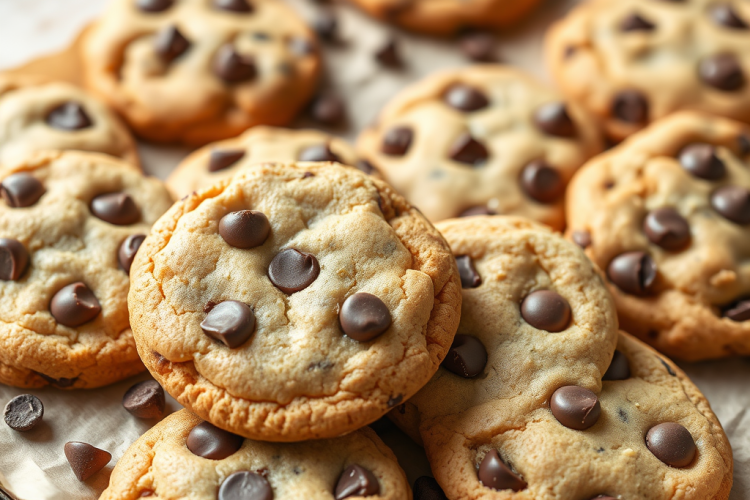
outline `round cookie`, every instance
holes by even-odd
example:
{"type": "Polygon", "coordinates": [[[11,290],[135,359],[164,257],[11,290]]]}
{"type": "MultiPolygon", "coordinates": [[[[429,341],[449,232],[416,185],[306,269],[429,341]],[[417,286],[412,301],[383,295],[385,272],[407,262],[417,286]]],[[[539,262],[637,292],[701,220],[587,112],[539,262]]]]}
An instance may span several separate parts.
{"type": "Polygon", "coordinates": [[[344,140],[316,130],[297,130],[259,126],[249,129],[240,136],[206,146],[194,152],[182,161],[165,182],[175,198],[180,198],[214,183],[232,177],[241,169],[250,165],[265,162],[320,161],[336,161],[346,165],[355,166],[359,163],[359,169],[373,171],[371,167],[359,161],[352,147],[344,140]]]}
{"type": "Polygon", "coordinates": [[[603,149],[596,124],[578,106],[564,103],[559,95],[517,70],[503,66],[485,65],[435,74],[405,90],[384,109],[378,122],[361,134],[358,144],[359,153],[376,167],[389,182],[432,221],[477,214],[509,214],[525,216],[560,230],[565,226],[563,198],[565,186],[576,170],[588,159],[603,149]]]}
{"type": "Polygon", "coordinates": [[[610,152],[592,161],[577,174],[569,187],[567,212],[570,236],[584,246],[587,254],[609,277],[610,288],[615,298],[622,328],[671,356],[691,360],[750,354],[750,267],[746,261],[750,247],[750,204],[748,200],[750,185],[750,127],[737,122],[693,112],[682,112],[657,122],[610,152]]]}
{"type": "Polygon", "coordinates": [[[330,163],[262,164],[182,199],[158,221],[138,253],[132,269],[133,284],[129,298],[131,322],[141,359],[161,385],[182,404],[215,425],[250,438],[271,441],[292,441],[340,436],[372,422],[415,393],[434,374],[450,346],[457,325],[461,299],[458,272],[447,244],[426,219],[385,184],[352,168],[330,163]]]}
{"type": "Polygon", "coordinates": [[[277,0],[115,0],[102,18],[88,30],[83,43],[84,76],[87,86],[121,114],[138,135],[153,141],[180,141],[193,146],[235,136],[249,127],[260,124],[283,125],[291,121],[315,90],[320,64],[317,43],[312,33],[294,11],[277,0]]]}
{"type": "Polygon", "coordinates": [[[448,498],[484,499],[589,500],[596,498],[673,498],[676,490],[683,499],[727,499],[732,482],[732,455],[728,440],[704,397],[676,366],[627,334],[618,334],[614,303],[591,263],[575,245],[537,225],[519,218],[480,217],[442,222],[436,225],[452,246],[464,282],[462,318],[454,343],[436,376],[417,394],[390,414],[394,420],[423,442],[434,474],[448,498]]]}
{"type": "Polygon", "coordinates": [[[378,18],[417,32],[439,35],[452,35],[472,28],[495,29],[510,26],[529,12],[538,4],[540,0],[354,0],[354,2],[371,15],[378,18]]]}
{"type": "Polygon", "coordinates": [[[128,273],[124,269],[137,249],[138,235],[147,234],[151,224],[171,206],[171,198],[161,181],[144,177],[131,166],[111,157],[99,154],[70,151],[38,154],[21,164],[3,171],[0,181],[0,273],[3,289],[0,299],[0,382],[19,387],[41,387],[49,384],[63,388],[89,388],[103,386],[142,371],[128,319],[127,296],[129,285],[128,273]]]}
{"type": "Polygon", "coordinates": [[[0,166],[10,166],[21,163],[32,153],[42,150],[80,150],[98,152],[121,158],[134,165],[139,166],[138,155],[135,142],[127,129],[118,117],[101,102],[79,88],[67,83],[57,82],[48,83],[31,79],[0,78],[0,166]]]}
{"type": "Polygon", "coordinates": [[[750,40],[750,4],[739,1],[689,0],[667,1],[641,0],[595,0],[582,3],[549,30],[546,42],[546,55],[552,74],[566,96],[579,103],[602,120],[606,132],[612,139],[619,141],[654,121],[678,110],[704,111],[744,121],[750,121],[750,86],[746,81],[750,73],[750,54],[747,50],[750,40]]]}
{"type": "Polygon", "coordinates": [[[113,470],[108,488],[102,493],[101,500],[132,500],[146,496],[153,499],[186,498],[205,500],[245,498],[263,500],[340,500],[366,497],[373,500],[411,500],[412,495],[405,475],[392,451],[367,427],[339,438],[295,443],[272,443],[247,440],[214,427],[185,409],[171,415],[148,431],[130,446],[113,470]]]}

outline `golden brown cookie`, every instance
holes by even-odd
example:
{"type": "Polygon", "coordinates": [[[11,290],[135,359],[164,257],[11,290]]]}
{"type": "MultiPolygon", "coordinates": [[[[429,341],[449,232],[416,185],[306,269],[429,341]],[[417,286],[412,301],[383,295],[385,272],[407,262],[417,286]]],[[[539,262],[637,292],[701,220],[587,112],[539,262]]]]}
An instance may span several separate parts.
{"type": "Polygon", "coordinates": [[[479,214],[508,214],[526,216],[562,231],[565,222],[563,198],[566,184],[573,174],[587,159],[601,151],[603,146],[596,123],[579,106],[565,103],[559,95],[518,70],[498,65],[485,65],[437,73],[406,89],[385,108],[376,124],[359,135],[358,150],[392,185],[432,221],[479,214]]]}
{"type": "Polygon", "coordinates": [[[422,440],[435,476],[449,499],[491,500],[507,499],[550,500],[661,499],[674,498],[726,500],[732,484],[732,453],[725,434],[702,394],[676,366],[627,334],[618,332],[614,303],[593,266],[578,247],[542,227],[520,218],[479,217],[441,222],[437,225],[454,250],[464,285],[461,321],[454,343],[436,375],[418,394],[389,414],[409,433],[422,440]]]}
{"type": "Polygon", "coordinates": [[[608,275],[610,288],[615,298],[622,328],[671,356],[691,360],[750,354],[750,267],[747,262],[750,249],[750,127],[730,120],[692,112],[683,112],[659,121],[608,153],[591,161],[576,175],[569,188],[567,210],[570,236],[586,248],[587,255],[608,275]]]}
{"type": "Polygon", "coordinates": [[[582,105],[602,121],[607,134],[616,141],[621,140],[652,122],[679,110],[692,110],[712,113],[748,122],[750,118],[750,54],[747,50],[750,39],[750,4],[743,1],[687,0],[668,1],[640,0],[595,0],[581,3],[567,16],[549,30],[546,42],[546,55],[552,74],[566,96],[582,105]]]}
{"type": "Polygon", "coordinates": [[[447,244],[426,219],[385,184],[354,169],[330,163],[262,164],[189,196],[174,205],[153,228],[133,263],[133,284],[129,298],[131,323],[143,362],[165,389],[184,405],[213,424],[246,437],[271,441],[292,441],[339,436],[370,423],[416,392],[433,375],[449,348],[458,322],[461,298],[458,272],[447,244]]]}
{"type": "Polygon", "coordinates": [[[39,387],[49,384],[63,388],[89,388],[103,386],[142,371],[128,319],[127,296],[129,285],[127,268],[151,224],[169,208],[172,199],[160,181],[144,177],[130,165],[105,155],[71,151],[39,154],[12,168],[4,170],[0,178],[0,276],[3,292],[0,298],[0,383],[22,387],[39,387]]]}
{"type": "Polygon", "coordinates": [[[113,471],[109,486],[102,494],[100,500],[132,500],[143,497],[158,499],[189,498],[197,500],[232,499],[272,500],[338,500],[367,498],[373,500],[411,500],[412,496],[407,480],[392,451],[367,427],[338,438],[297,443],[272,443],[248,440],[217,428],[186,410],[181,410],[156,425],[130,446],[113,471]]]}
{"type": "Polygon", "coordinates": [[[82,44],[86,85],[121,114],[138,135],[153,141],[181,141],[187,144],[198,145],[235,136],[249,127],[260,124],[283,125],[291,120],[314,92],[320,65],[317,43],[312,33],[293,10],[276,0],[115,0],[103,16],[87,32],[82,44]]]}

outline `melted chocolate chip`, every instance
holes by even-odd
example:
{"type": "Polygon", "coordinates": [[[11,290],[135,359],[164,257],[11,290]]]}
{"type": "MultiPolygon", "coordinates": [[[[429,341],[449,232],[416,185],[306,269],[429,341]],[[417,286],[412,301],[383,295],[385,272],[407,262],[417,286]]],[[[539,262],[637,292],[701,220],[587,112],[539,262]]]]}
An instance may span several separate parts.
{"type": "Polygon", "coordinates": [[[122,405],[129,413],[138,418],[147,419],[152,419],[161,418],[164,413],[166,403],[164,390],[156,380],[147,380],[135,384],[128,389],[125,393],[122,400],[122,405]]]}
{"type": "Polygon", "coordinates": [[[220,303],[212,308],[200,325],[205,334],[223,343],[231,349],[239,347],[245,343],[252,335],[255,329],[256,320],[251,308],[242,302],[228,300],[220,303]]]}
{"type": "Polygon", "coordinates": [[[84,324],[94,319],[101,312],[101,307],[97,299],[91,290],[83,282],[78,282],[65,286],[54,295],[50,303],[49,309],[52,315],[58,323],[70,327],[76,327],[84,324]]]}
{"type": "Polygon", "coordinates": [[[246,0],[213,0],[213,5],[216,9],[228,11],[236,13],[250,13],[254,11],[254,7],[246,0]]]}
{"type": "Polygon", "coordinates": [[[373,473],[367,469],[359,465],[354,464],[347,467],[339,478],[334,491],[335,500],[343,500],[350,497],[361,497],[378,495],[380,491],[379,482],[373,473]]]}
{"type": "Polygon", "coordinates": [[[234,247],[244,249],[254,248],[263,245],[270,234],[271,228],[267,216],[260,211],[246,210],[231,212],[222,217],[218,226],[219,233],[226,243],[234,247]]]}
{"type": "Polygon", "coordinates": [[[385,133],[381,146],[381,151],[385,154],[391,156],[404,156],[408,151],[411,145],[413,138],[413,130],[409,127],[401,126],[399,127],[392,128],[385,133]]]}
{"type": "Polygon", "coordinates": [[[97,196],[91,201],[90,209],[93,215],[106,222],[116,225],[128,225],[133,224],[139,221],[141,217],[140,212],[135,202],[131,196],[127,194],[119,192],[120,193],[110,193],[97,196]]]}
{"type": "Polygon", "coordinates": [[[413,490],[414,500],[448,500],[444,493],[435,479],[428,476],[421,476],[415,480],[413,490]]]}
{"type": "Polygon", "coordinates": [[[669,364],[663,359],[657,356],[657,358],[665,368],[669,375],[674,377],[676,374],[675,372],[669,364]]]}
{"type": "Polygon", "coordinates": [[[7,404],[4,410],[4,419],[6,423],[11,429],[22,432],[29,431],[38,425],[42,420],[44,411],[44,407],[41,401],[36,396],[29,394],[22,394],[11,399],[7,404]]]}
{"type": "Polygon", "coordinates": [[[467,131],[455,140],[448,152],[449,157],[455,161],[477,167],[483,165],[489,157],[489,153],[485,146],[474,138],[467,131]]]}
{"type": "Polygon", "coordinates": [[[332,41],[336,40],[338,31],[338,19],[334,12],[325,10],[318,13],[312,23],[313,28],[314,30],[322,40],[328,41],[332,41]]]}
{"type": "Polygon", "coordinates": [[[377,168],[370,162],[367,160],[362,159],[357,161],[354,166],[359,170],[364,173],[370,175],[377,174],[378,172],[377,168]]]}
{"type": "Polygon", "coordinates": [[[342,329],[347,336],[361,342],[369,341],[383,334],[390,327],[392,318],[389,310],[383,301],[374,295],[361,292],[352,295],[343,302],[339,316],[342,329]]]}
{"type": "Polygon", "coordinates": [[[323,143],[310,146],[307,147],[300,152],[298,156],[298,161],[320,162],[325,161],[344,163],[339,156],[334,153],[330,148],[330,143],[323,143]]]}
{"type": "Polygon", "coordinates": [[[219,150],[215,149],[210,152],[208,170],[211,172],[219,171],[227,168],[234,164],[245,156],[245,151],[233,149],[229,150],[219,150]]]}
{"type": "Polygon", "coordinates": [[[615,350],[610,365],[604,375],[603,380],[613,381],[620,380],[624,380],[630,378],[630,369],[627,357],[619,350],[615,350]]]}
{"type": "Polygon", "coordinates": [[[239,471],[231,474],[223,481],[219,489],[218,496],[218,500],[273,500],[274,496],[271,485],[263,474],[249,471],[239,471]]]}
{"type": "Polygon", "coordinates": [[[656,280],[657,272],[657,268],[656,264],[650,256],[644,252],[640,251],[634,251],[621,254],[613,259],[608,266],[607,274],[610,280],[622,291],[633,295],[644,296],[650,293],[656,280]]]}
{"type": "Polygon", "coordinates": [[[345,102],[338,96],[329,93],[325,93],[315,98],[310,107],[310,113],[313,119],[319,123],[331,126],[341,124],[346,118],[345,102]]]}
{"type": "Polygon", "coordinates": [[[565,103],[559,102],[551,102],[541,106],[534,112],[534,121],[537,127],[546,134],[559,137],[569,138],[576,136],[576,127],[569,115],[565,103]]]}
{"type": "Polygon", "coordinates": [[[111,454],[105,451],[83,442],[69,442],[64,445],[64,453],[75,475],[79,481],[85,481],[106,466],[111,459],[111,454]]]}
{"type": "Polygon", "coordinates": [[[443,367],[455,374],[465,378],[471,378],[475,377],[483,372],[487,362],[488,357],[486,349],[480,340],[473,336],[461,334],[457,334],[446,357],[442,363],[443,367]]]}
{"type": "Polygon", "coordinates": [[[634,90],[626,90],[618,93],[615,97],[612,104],[612,115],[617,119],[623,122],[635,124],[643,124],[647,122],[649,118],[649,105],[647,99],[641,92],[634,90]]]}
{"type": "Polygon", "coordinates": [[[723,309],[722,314],[725,317],[733,321],[742,322],[750,320],[750,299],[746,298],[743,298],[731,304],[723,309]]]}
{"type": "Polygon", "coordinates": [[[580,248],[587,248],[592,245],[592,240],[591,233],[586,230],[574,230],[571,235],[573,242],[577,244],[580,248]]]}
{"type": "Polygon", "coordinates": [[[494,35],[488,32],[480,31],[471,31],[461,35],[459,39],[459,47],[465,57],[473,61],[482,62],[491,62],[495,61],[495,46],[496,40],[494,35]]]}
{"type": "Polygon", "coordinates": [[[0,280],[9,281],[17,281],[22,276],[28,265],[29,261],[29,254],[23,245],[18,241],[14,239],[4,238],[0,238],[0,280]]]}
{"type": "Polygon", "coordinates": [[[0,185],[0,194],[8,206],[16,208],[28,207],[34,205],[45,192],[45,189],[41,182],[30,174],[23,172],[10,175],[4,179],[0,185]]]}
{"type": "Polygon", "coordinates": [[[671,207],[663,207],[652,211],[648,214],[643,223],[643,229],[650,241],[667,250],[676,251],[683,249],[690,243],[691,238],[690,227],[686,219],[681,216],[677,210],[671,207]]]}
{"type": "Polygon", "coordinates": [[[471,257],[467,255],[455,257],[463,289],[471,288],[475,288],[481,285],[482,280],[475,267],[471,257]]]}
{"type": "Polygon", "coordinates": [[[283,250],[274,257],[268,269],[268,277],[274,285],[286,294],[291,294],[297,292],[306,288],[313,283],[320,273],[320,267],[318,262],[314,255],[291,248],[283,250]]]}
{"type": "Polygon", "coordinates": [[[698,72],[703,82],[710,86],[722,91],[735,91],[745,86],[745,76],[741,64],[735,55],[730,53],[720,53],[702,59],[699,64],[698,72]]]}
{"type": "Polygon", "coordinates": [[[187,448],[194,454],[201,457],[214,460],[223,460],[238,451],[242,445],[244,438],[214,426],[207,422],[203,422],[191,430],[187,438],[186,443],[187,448]]]}
{"type": "Polygon", "coordinates": [[[716,189],[711,195],[711,205],[718,213],[727,219],[737,224],[742,225],[750,224],[750,191],[744,188],[737,186],[728,185],[716,189]]]}
{"type": "Polygon", "coordinates": [[[457,83],[453,85],[444,93],[443,98],[446,103],[453,108],[461,111],[470,112],[476,111],[484,108],[489,105],[489,101],[483,92],[472,86],[465,84],[457,83]]]}
{"type": "Polygon", "coordinates": [[[591,391],[585,388],[577,386],[565,386],[556,390],[553,394],[550,400],[550,408],[552,413],[559,422],[566,427],[577,430],[585,430],[593,426],[597,421],[601,412],[601,406],[597,396],[591,391]]]}
{"type": "Polygon", "coordinates": [[[175,0],[136,0],[136,4],[139,10],[152,13],[165,11],[170,8],[173,4],[175,0]]]}
{"type": "Polygon", "coordinates": [[[146,237],[144,234],[135,234],[127,237],[120,246],[118,250],[118,261],[121,268],[122,268],[128,275],[137,252],[146,237]]]}
{"type": "Polygon", "coordinates": [[[172,25],[166,27],[156,34],[154,41],[154,48],[155,52],[163,62],[170,63],[189,49],[190,43],[179,30],[176,26],[172,25]]]}
{"type": "Polygon", "coordinates": [[[497,450],[492,449],[484,457],[479,467],[478,474],[478,478],[483,486],[496,490],[504,490],[521,491],[527,487],[527,483],[518,475],[511,470],[501,459],[497,450]]]}
{"type": "Polygon", "coordinates": [[[679,155],[679,160],[683,168],[696,177],[708,180],[718,180],[725,176],[726,172],[726,167],[724,163],[716,154],[716,150],[712,145],[704,143],[693,143],[682,149],[679,155]]]}
{"type": "Polygon", "coordinates": [[[637,13],[632,13],[622,20],[620,24],[620,28],[623,32],[642,31],[652,31],[655,29],[655,25],[637,13]]]}
{"type": "Polygon", "coordinates": [[[224,44],[217,52],[214,58],[213,65],[213,72],[224,81],[228,83],[236,83],[254,79],[257,75],[257,71],[254,59],[249,55],[242,55],[237,53],[233,45],[229,44],[224,44]]]}
{"type": "Polygon", "coordinates": [[[52,109],[46,117],[46,123],[52,127],[57,129],[69,131],[79,130],[91,127],[93,123],[81,104],[73,101],[68,101],[52,109]]]}
{"type": "Polygon", "coordinates": [[[377,49],[374,55],[376,60],[383,66],[391,68],[399,68],[403,65],[398,44],[395,39],[391,38],[384,45],[377,49]]]}
{"type": "Polygon", "coordinates": [[[557,170],[546,163],[544,160],[538,159],[530,162],[522,170],[520,179],[521,187],[528,196],[541,203],[553,203],[563,195],[565,188],[564,182],[561,176],[557,170]]]}
{"type": "Polygon", "coordinates": [[[681,468],[686,467],[692,463],[696,453],[696,446],[691,434],[685,427],[677,423],[667,422],[655,426],[650,429],[646,436],[646,444],[650,451],[661,461],[672,467],[681,468]]]}
{"type": "Polygon", "coordinates": [[[710,16],[717,25],[730,29],[745,30],[749,27],[739,16],[732,6],[732,5],[728,3],[720,4],[713,5],[710,9],[710,16]]]}
{"type": "Polygon", "coordinates": [[[531,293],[523,299],[521,306],[521,314],[525,321],[535,328],[555,333],[565,330],[569,324],[571,319],[571,310],[567,301],[556,292],[549,290],[539,290],[531,293]]]}

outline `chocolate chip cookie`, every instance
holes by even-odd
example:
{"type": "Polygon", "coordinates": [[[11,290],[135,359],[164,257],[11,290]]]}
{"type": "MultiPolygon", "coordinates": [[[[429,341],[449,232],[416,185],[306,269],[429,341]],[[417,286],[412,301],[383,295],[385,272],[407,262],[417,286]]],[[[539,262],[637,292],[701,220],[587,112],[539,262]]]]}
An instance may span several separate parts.
{"type": "Polygon", "coordinates": [[[106,155],[70,151],[39,154],[12,168],[5,169],[0,177],[0,276],[3,292],[0,296],[0,383],[22,387],[41,387],[49,384],[61,388],[90,388],[108,384],[142,371],[128,319],[127,296],[129,286],[128,269],[140,242],[151,226],[171,205],[171,198],[161,181],[144,177],[130,165],[106,155]]]}
{"type": "Polygon", "coordinates": [[[688,0],[655,1],[651,0],[596,0],[582,3],[549,31],[546,42],[547,59],[555,79],[569,98],[581,104],[603,121],[607,134],[616,142],[641,129],[649,123],[678,110],[704,111],[744,121],[750,121],[750,86],[746,81],[750,73],[750,54],[747,50],[750,39],[750,5],[740,1],[688,0]]]}
{"type": "Polygon", "coordinates": [[[571,183],[567,208],[570,236],[585,248],[590,258],[607,272],[608,282],[615,298],[622,328],[671,356],[691,360],[750,354],[750,269],[746,263],[750,245],[750,169],[750,127],[737,122],[693,112],[682,112],[660,121],[584,167],[571,183]]]}
{"type": "Polygon", "coordinates": [[[496,65],[486,65],[435,74],[407,89],[385,108],[377,124],[361,133],[358,144],[360,154],[380,171],[386,180],[433,221],[456,217],[483,214],[505,214],[522,215],[560,229],[564,227],[564,193],[567,182],[584,162],[603,148],[597,126],[579,106],[567,103],[558,95],[518,70],[496,65]]]}
{"type": "Polygon", "coordinates": [[[249,440],[217,428],[186,410],[181,410],[157,424],[131,445],[113,471],[108,488],[102,493],[101,500],[132,500],[143,497],[158,499],[175,498],[189,498],[197,500],[220,500],[241,499],[264,500],[340,500],[366,497],[373,500],[411,500],[412,496],[407,480],[392,451],[367,427],[339,438],[297,443],[272,443],[249,440]]]}
{"type": "Polygon", "coordinates": [[[704,397],[675,365],[629,335],[618,333],[614,302],[592,264],[575,245],[539,226],[518,218],[478,217],[446,221],[437,225],[451,245],[461,272],[464,299],[461,320],[455,340],[441,367],[426,387],[391,413],[394,420],[423,442],[434,474],[448,498],[483,499],[513,498],[556,499],[672,498],[677,490],[683,499],[727,499],[732,482],[732,455],[728,440],[704,397]]]}
{"type": "Polygon", "coordinates": [[[494,29],[510,26],[529,12],[538,4],[540,0],[377,0],[356,0],[354,2],[371,15],[380,19],[397,24],[408,29],[429,34],[449,35],[476,28],[494,29]]]}
{"type": "Polygon", "coordinates": [[[415,393],[433,375],[450,347],[458,322],[461,298],[458,271],[447,244],[429,222],[386,184],[352,168],[330,163],[262,164],[181,200],[157,222],[137,255],[131,271],[130,317],[140,356],[159,383],[182,404],[219,427],[253,439],[289,441],[340,436],[372,422],[415,393]]]}
{"type": "Polygon", "coordinates": [[[313,93],[320,67],[318,48],[313,34],[296,14],[282,2],[273,0],[116,0],[86,34],[83,49],[84,74],[87,86],[121,114],[138,135],[153,141],[181,141],[194,146],[235,136],[251,126],[260,124],[283,125],[290,121],[313,93]]]}
{"type": "Polygon", "coordinates": [[[0,166],[9,166],[21,163],[32,153],[42,150],[81,150],[104,153],[121,158],[135,165],[139,164],[135,142],[127,129],[119,118],[100,101],[77,87],[66,83],[2,77],[0,81],[0,166]]]}
{"type": "Polygon", "coordinates": [[[167,186],[176,198],[180,198],[193,192],[209,186],[217,181],[230,178],[241,169],[250,165],[265,162],[318,161],[332,161],[347,165],[356,166],[367,173],[374,173],[374,168],[365,162],[358,160],[353,148],[344,140],[316,130],[297,130],[258,126],[250,129],[238,137],[205,146],[184,159],[166,180],[167,186]]]}

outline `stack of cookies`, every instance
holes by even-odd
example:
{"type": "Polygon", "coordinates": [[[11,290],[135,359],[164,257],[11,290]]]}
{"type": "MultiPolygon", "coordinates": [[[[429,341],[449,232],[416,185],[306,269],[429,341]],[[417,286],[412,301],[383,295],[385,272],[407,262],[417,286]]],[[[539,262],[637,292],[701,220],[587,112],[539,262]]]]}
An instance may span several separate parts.
{"type": "MultiPolygon", "coordinates": [[[[123,407],[137,419],[162,419],[166,392],[184,407],[147,430],[119,460],[100,499],[278,500],[522,500],[728,499],[734,477],[730,443],[704,396],[669,356],[691,361],[750,354],[750,128],[749,93],[743,69],[750,40],[750,7],[706,1],[587,0],[549,31],[547,55],[559,92],[510,65],[486,64],[432,74],[394,96],[354,145],[320,130],[282,129],[309,103],[322,69],[320,42],[295,12],[277,0],[114,0],[105,15],[84,33],[81,55],[86,89],[36,78],[0,77],[0,306],[0,383],[25,388],[84,389],[105,386],[147,370],[153,378],[133,385],[123,396],[123,407]],[[369,425],[386,416],[425,451],[432,472],[410,484],[399,460],[369,425]],[[199,146],[163,182],[143,175],[132,134],[148,141],[199,146]]],[[[356,1],[365,12],[408,29],[437,35],[458,35],[476,50],[487,30],[510,25],[535,6],[535,0],[356,1]]],[[[88,481],[111,461],[110,452],[73,440],[62,449],[77,480],[88,481]]],[[[44,417],[43,400],[31,393],[8,401],[3,418],[13,431],[31,432],[44,417]]],[[[333,40],[336,20],[314,26],[322,38],[333,40]]],[[[393,43],[376,58],[391,67],[398,56],[393,43]]]]}

